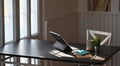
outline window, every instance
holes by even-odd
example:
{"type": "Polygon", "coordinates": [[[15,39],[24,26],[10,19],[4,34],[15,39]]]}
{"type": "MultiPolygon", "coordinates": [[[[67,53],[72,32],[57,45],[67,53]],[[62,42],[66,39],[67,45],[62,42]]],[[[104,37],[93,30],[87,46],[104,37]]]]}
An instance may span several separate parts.
{"type": "Polygon", "coordinates": [[[20,38],[28,37],[29,36],[29,37],[33,35],[38,33],[38,24],[39,26],[38,21],[38,3],[37,1],[39,0],[19,0],[19,7],[18,5],[19,9],[19,12],[16,12],[20,14],[16,15],[20,17],[18,18],[12,18],[15,16],[14,13],[15,12],[14,9],[15,11],[14,7],[16,7],[12,5],[16,4],[12,1],[14,0],[3,0],[4,4],[4,11],[3,9],[4,13],[4,30],[5,36],[4,34],[5,42],[8,42],[13,41],[15,36],[13,35],[15,34],[14,31],[16,31],[12,28],[15,26],[14,21],[14,19],[19,19],[19,23],[18,21],[20,28],[21,29],[17,28],[15,28],[19,30],[20,34],[20,38]],[[32,2],[27,2],[30,1],[32,2]],[[29,33],[30,35],[28,35],[29,33]],[[29,4],[31,5],[28,5],[29,4]],[[28,16],[29,15],[31,16],[28,16]]]}
{"type": "Polygon", "coordinates": [[[38,32],[38,25],[37,21],[38,23],[37,14],[38,14],[37,11],[37,7],[38,9],[37,4],[37,0],[31,0],[31,34],[34,34],[38,32]]]}
{"type": "MultiPolygon", "coordinates": [[[[0,18],[1,16],[0,21],[0,43],[2,44],[7,43],[13,41],[15,41],[19,39],[28,37],[32,37],[32,35],[40,33],[38,31],[38,29],[41,29],[37,27],[39,26],[38,16],[38,12],[41,12],[39,11],[38,10],[38,4],[41,4],[37,1],[39,0],[0,0],[0,18]]],[[[30,60],[32,65],[33,64],[38,65],[38,59],[33,59],[35,58],[30,59],[22,57],[21,57],[19,62],[24,63],[28,63],[30,60]]],[[[12,57],[9,59],[5,61],[10,61],[14,62],[17,60],[15,60],[16,58],[14,57],[12,57]]],[[[8,63],[4,65],[8,66],[15,66],[15,64],[11,64],[8,63]]],[[[4,57],[8,57],[10,56],[6,56],[4,57]]]]}
{"type": "Polygon", "coordinates": [[[19,0],[20,2],[19,1],[20,6],[19,4],[20,8],[20,38],[28,36],[27,35],[27,0],[19,0]]]}
{"type": "MultiPolygon", "coordinates": [[[[1,39],[5,39],[3,43],[5,42],[5,43],[13,41],[17,38],[15,38],[16,36],[17,35],[21,36],[18,38],[21,39],[19,38],[29,37],[33,37],[31,36],[38,33],[38,25],[39,27],[38,20],[38,0],[18,0],[20,1],[16,0],[2,0],[0,1],[2,5],[0,5],[0,7],[2,6],[4,8],[2,9],[3,8],[0,9],[0,13],[4,13],[4,15],[0,15],[2,18],[3,16],[3,23],[1,19],[0,26],[3,26],[2,30],[1,28],[0,31],[4,30],[3,31],[4,35],[2,36],[5,38],[3,38],[0,36],[0,41],[1,39]],[[14,27],[17,25],[19,25],[19,27],[14,27]],[[18,17],[15,17],[16,15],[17,14],[18,17]],[[16,33],[20,32],[20,34],[18,34],[16,33]],[[3,3],[5,4],[3,6],[2,2],[3,3]],[[18,20],[18,22],[14,22],[16,21],[18,20]],[[19,3],[19,5],[16,4],[19,3]],[[14,35],[15,33],[16,35],[14,35]],[[17,8],[18,7],[20,8],[17,8]],[[31,16],[28,16],[29,15],[31,16]],[[17,29],[14,29],[15,28],[17,29]],[[28,35],[29,34],[31,35],[28,35]]],[[[33,59],[35,58],[30,59],[22,57],[21,57],[19,62],[22,63],[28,63],[30,60],[32,65],[33,64],[38,65],[38,59],[33,59]]],[[[5,61],[10,61],[14,62],[15,60],[15,58],[11,58],[5,61]]],[[[7,66],[15,66],[15,64],[7,64],[9,63],[5,64],[7,66]]],[[[4,56],[7,57],[9,56],[4,56]]],[[[1,34],[3,33],[0,33],[1,34]]]]}
{"type": "Polygon", "coordinates": [[[8,42],[13,40],[13,0],[4,0],[4,23],[5,27],[4,25],[5,33],[5,42],[8,42]]]}
{"type": "Polygon", "coordinates": [[[38,9],[37,4],[38,6],[37,1],[38,0],[31,0],[31,4],[30,5],[26,5],[28,4],[27,0],[20,0],[20,37],[23,38],[21,37],[26,37],[28,35],[28,31],[27,33],[28,29],[32,32],[29,32],[32,34],[30,35],[35,34],[38,32],[38,22],[37,17],[38,19],[37,13],[38,15],[37,9],[38,11],[37,7],[38,9]],[[29,21],[31,21],[29,26],[27,19],[28,21],[29,18],[30,17],[31,20],[29,21]],[[30,16],[27,16],[29,13],[27,12],[31,12],[30,16]],[[31,26],[31,28],[29,28],[27,27],[31,26]],[[30,11],[28,10],[31,9],[30,11]],[[29,8],[30,7],[32,8],[29,8]]]}

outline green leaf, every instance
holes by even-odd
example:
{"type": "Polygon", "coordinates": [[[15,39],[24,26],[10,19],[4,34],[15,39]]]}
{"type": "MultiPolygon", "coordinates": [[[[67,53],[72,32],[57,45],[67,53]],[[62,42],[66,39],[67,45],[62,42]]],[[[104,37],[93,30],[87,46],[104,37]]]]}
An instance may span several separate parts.
{"type": "Polygon", "coordinates": [[[100,46],[101,40],[102,39],[98,36],[97,36],[93,39],[92,43],[95,45],[93,46],[100,46]]]}

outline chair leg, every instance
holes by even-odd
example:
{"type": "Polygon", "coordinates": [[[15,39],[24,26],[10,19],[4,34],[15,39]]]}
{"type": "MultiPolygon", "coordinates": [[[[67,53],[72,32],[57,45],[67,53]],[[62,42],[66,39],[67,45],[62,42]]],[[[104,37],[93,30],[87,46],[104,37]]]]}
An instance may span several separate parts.
{"type": "Polygon", "coordinates": [[[50,64],[50,66],[53,66],[53,63],[51,59],[50,64]]]}
{"type": "Polygon", "coordinates": [[[80,66],[79,62],[77,66],[80,66]]]}

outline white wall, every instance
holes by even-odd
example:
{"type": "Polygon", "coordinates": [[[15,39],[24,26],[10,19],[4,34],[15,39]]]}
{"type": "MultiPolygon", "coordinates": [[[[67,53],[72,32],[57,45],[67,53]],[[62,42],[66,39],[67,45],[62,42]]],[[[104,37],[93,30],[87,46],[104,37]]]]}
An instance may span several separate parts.
{"type": "Polygon", "coordinates": [[[119,7],[120,1],[119,3],[120,0],[111,0],[111,12],[116,13],[120,12],[119,11],[119,7]]]}
{"type": "Polygon", "coordinates": [[[78,3],[78,11],[81,12],[87,12],[88,10],[88,2],[87,4],[88,0],[79,0],[78,3]]]}
{"type": "MultiPolygon", "coordinates": [[[[98,30],[102,31],[111,32],[112,34],[112,38],[111,45],[118,46],[120,46],[120,38],[119,33],[120,35],[120,28],[119,30],[120,26],[120,14],[118,13],[108,13],[100,12],[102,13],[95,12],[97,13],[93,12],[86,12],[84,13],[80,13],[79,16],[80,14],[79,20],[80,18],[79,25],[79,29],[80,37],[79,35],[80,42],[85,43],[86,41],[86,31],[87,29],[98,30]]],[[[120,62],[120,52],[118,53],[114,56],[113,63],[113,65],[111,66],[119,66],[120,65],[119,60],[120,62]]]]}
{"type": "MultiPolygon", "coordinates": [[[[80,4],[83,6],[80,6],[79,11],[79,35],[80,33],[79,38],[80,42],[85,43],[86,39],[86,29],[91,29],[98,30],[107,31],[112,33],[112,42],[111,44],[116,46],[120,46],[120,38],[119,33],[120,35],[120,28],[119,30],[120,26],[119,27],[120,23],[120,18],[119,7],[120,9],[119,4],[119,2],[120,0],[111,0],[111,12],[91,12],[87,11],[86,5],[88,4],[84,1],[84,2],[80,0],[82,3],[83,4],[79,3],[80,4]],[[82,7],[83,9],[83,10],[81,9],[82,7]],[[85,9],[84,7],[85,5],[85,9]]],[[[119,60],[120,62],[120,52],[116,54],[113,59],[113,65],[111,66],[118,66],[120,65],[119,60]]]]}

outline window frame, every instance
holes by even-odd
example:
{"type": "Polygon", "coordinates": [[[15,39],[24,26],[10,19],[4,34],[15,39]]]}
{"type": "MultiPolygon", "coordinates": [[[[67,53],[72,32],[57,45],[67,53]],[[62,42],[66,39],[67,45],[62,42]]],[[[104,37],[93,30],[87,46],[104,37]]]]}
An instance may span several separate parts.
{"type": "Polygon", "coordinates": [[[0,0],[0,41],[1,45],[4,45],[5,41],[4,32],[4,1],[2,0],[0,0]]]}
{"type": "MultiPolygon", "coordinates": [[[[42,18],[43,15],[39,13],[43,12],[40,10],[44,8],[41,8],[42,3],[41,5],[42,1],[43,0],[38,1],[40,0],[37,0],[37,15],[38,13],[37,18],[37,33],[33,34],[31,34],[31,0],[27,0],[27,25],[28,23],[27,30],[27,36],[26,36],[22,38],[20,38],[20,11],[19,6],[20,8],[19,4],[19,0],[13,0],[13,6],[12,4],[13,8],[13,40],[9,41],[10,42],[5,42],[5,34],[4,30],[5,32],[4,25],[4,0],[0,0],[0,18],[1,16],[0,21],[0,43],[3,45],[11,42],[15,42],[20,40],[21,39],[27,38],[31,38],[35,36],[39,36],[40,36],[41,28],[42,27],[40,23],[40,22],[44,21],[42,20],[43,16],[42,18]]],[[[39,38],[41,37],[37,37],[39,38]]]]}

